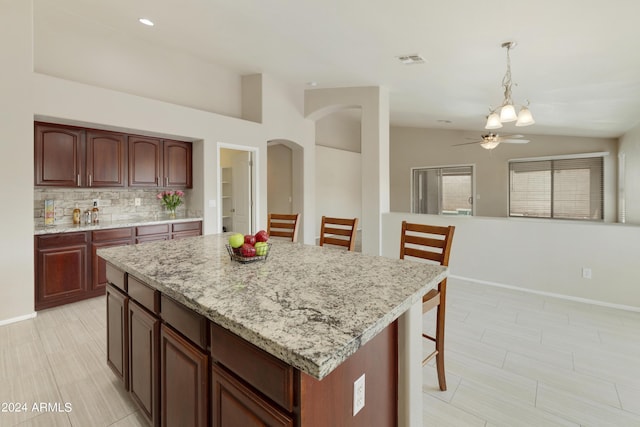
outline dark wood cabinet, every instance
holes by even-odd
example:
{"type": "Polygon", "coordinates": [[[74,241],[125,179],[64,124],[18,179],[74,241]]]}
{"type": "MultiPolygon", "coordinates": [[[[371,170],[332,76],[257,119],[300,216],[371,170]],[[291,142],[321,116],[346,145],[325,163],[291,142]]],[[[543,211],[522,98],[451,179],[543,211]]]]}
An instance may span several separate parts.
{"type": "Polygon", "coordinates": [[[163,140],[163,155],[164,159],[163,166],[164,181],[163,185],[166,187],[192,188],[192,144],[186,142],[167,140],[163,140]]]}
{"type": "Polygon", "coordinates": [[[142,136],[62,125],[34,122],[34,163],[35,167],[34,182],[36,186],[81,187],[153,187],[192,188],[192,143],[142,136]]]}
{"type": "Polygon", "coordinates": [[[88,279],[88,244],[89,238],[86,232],[54,234],[35,237],[35,309],[39,310],[63,304],[81,299],[86,292],[88,279]]]}
{"type": "Polygon", "coordinates": [[[141,243],[164,240],[169,240],[171,236],[170,237],[170,232],[171,224],[156,224],[158,225],[139,226],[135,227],[136,243],[141,243]]]}
{"type": "Polygon", "coordinates": [[[192,144],[187,142],[164,140],[149,137],[129,136],[129,185],[135,187],[167,187],[192,188],[192,144]]]}
{"type": "Polygon", "coordinates": [[[156,138],[136,136],[129,136],[128,140],[129,160],[128,165],[129,185],[136,187],[158,187],[162,185],[163,171],[162,173],[163,161],[162,141],[156,138]]]}
{"type": "Polygon", "coordinates": [[[192,222],[186,222],[176,223],[172,224],[172,232],[171,239],[177,239],[198,236],[202,234],[202,221],[194,221],[192,222]]]}
{"type": "Polygon", "coordinates": [[[294,423],[292,417],[251,389],[220,365],[212,364],[212,426],[217,427],[235,426],[258,427],[292,427],[294,423]]]}
{"type": "Polygon", "coordinates": [[[159,377],[159,341],[160,321],[158,317],[151,313],[131,299],[129,303],[129,383],[131,396],[149,422],[153,426],[159,425],[160,417],[160,407],[159,394],[160,390],[159,377]]]}
{"type": "Polygon", "coordinates": [[[85,130],[78,128],[36,123],[34,127],[35,186],[41,186],[81,187],[84,183],[85,130]]]}
{"type": "Polygon", "coordinates": [[[186,427],[194,426],[203,427],[208,426],[208,409],[209,397],[208,393],[209,381],[208,375],[209,357],[205,352],[176,332],[166,324],[162,324],[160,330],[161,371],[160,375],[161,389],[161,425],[169,427],[175,426],[186,427]]]}
{"type": "Polygon", "coordinates": [[[107,333],[107,364],[123,383],[126,390],[129,390],[128,361],[128,356],[129,352],[128,345],[128,311],[129,299],[126,294],[114,286],[108,284],[106,288],[107,333]]]}
{"type": "Polygon", "coordinates": [[[86,173],[85,186],[90,187],[125,187],[127,183],[126,179],[127,175],[126,170],[127,143],[125,135],[119,133],[93,130],[88,130],[86,137],[86,173]]]}
{"type": "Polygon", "coordinates": [[[102,248],[133,244],[133,229],[129,227],[127,228],[122,228],[93,231],[91,241],[91,278],[89,290],[95,296],[103,294],[105,286],[108,282],[106,275],[106,262],[97,255],[97,250],[102,248]]]}

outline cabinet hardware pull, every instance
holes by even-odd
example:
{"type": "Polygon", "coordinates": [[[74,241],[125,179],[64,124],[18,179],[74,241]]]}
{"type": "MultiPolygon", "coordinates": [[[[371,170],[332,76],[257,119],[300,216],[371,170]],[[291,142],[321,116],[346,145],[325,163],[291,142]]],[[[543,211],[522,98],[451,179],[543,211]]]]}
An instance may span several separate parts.
{"type": "Polygon", "coordinates": [[[89,174],[89,187],[93,186],[92,185],[92,176],[93,175],[89,174]]]}
{"type": "Polygon", "coordinates": [[[81,185],[80,182],[80,174],[77,174],[77,186],[79,187],[81,185]]]}
{"type": "Polygon", "coordinates": [[[169,184],[169,178],[167,177],[165,177],[165,186],[168,186],[169,184]]]}

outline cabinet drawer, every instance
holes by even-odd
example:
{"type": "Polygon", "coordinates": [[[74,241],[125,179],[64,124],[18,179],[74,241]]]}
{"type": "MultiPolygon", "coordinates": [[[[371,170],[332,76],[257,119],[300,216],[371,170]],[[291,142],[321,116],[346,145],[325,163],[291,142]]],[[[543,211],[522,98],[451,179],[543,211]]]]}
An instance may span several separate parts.
{"type": "Polygon", "coordinates": [[[69,246],[88,243],[88,237],[86,232],[77,232],[75,233],[59,233],[48,235],[36,236],[38,248],[43,249],[56,247],[69,246]]]}
{"type": "Polygon", "coordinates": [[[293,411],[293,382],[294,371],[292,367],[227,330],[211,322],[210,326],[211,342],[211,354],[214,360],[220,363],[251,385],[288,411],[293,411]]]}
{"type": "Polygon", "coordinates": [[[192,341],[203,349],[207,348],[207,319],[190,309],[163,294],[161,296],[161,308],[160,313],[162,319],[176,330],[192,341]]]}
{"type": "Polygon", "coordinates": [[[175,232],[192,231],[192,230],[199,231],[200,229],[200,225],[201,225],[200,221],[195,221],[197,222],[190,222],[176,223],[172,224],[172,230],[175,234],[175,232]]]}
{"type": "Polygon", "coordinates": [[[133,276],[129,275],[127,281],[128,289],[128,293],[131,299],[132,299],[153,313],[159,314],[160,310],[160,293],[147,285],[133,276]]]}
{"type": "Polygon", "coordinates": [[[212,414],[214,427],[225,427],[225,421],[232,420],[238,425],[248,426],[253,425],[258,425],[257,420],[260,420],[259,425],[267,425],[273,427],[293,427],[294,423],[292,417],[281,410],[265,399],[243,383],[218,364],[212,364],[212,414]]]}
{"type": "Polygon", "coordinates": [[[125,239],[133,237],[133,232],[132,228],[115,228],[117,229],[100,230],[92,231],[92,239],[94,242],[99,241],[116,240],[121,239],[125,239]]]}
{"type": "Polygon", "coordinates": [[[169,233],[169,224],[159,224],[157,225],[140,226],[136,227],[136,235],[141,236],[157,234],[164,234],[169,233]]]}
{"type": "Polygon", "coordinates": [[[110,283],[121,290],[127,292],[127,286],[126,273],[123,271],[115,267],[112,264],[108,263],[106,265],[106,275],[108,283],[110,283]]]}

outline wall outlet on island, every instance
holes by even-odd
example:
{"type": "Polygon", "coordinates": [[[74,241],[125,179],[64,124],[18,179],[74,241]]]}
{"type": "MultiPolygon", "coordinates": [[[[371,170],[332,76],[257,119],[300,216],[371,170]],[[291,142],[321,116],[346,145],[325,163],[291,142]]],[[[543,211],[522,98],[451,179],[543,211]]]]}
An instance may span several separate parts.
{"type": "Polygon", "coordinates": [[[365,406],[365,374],[364,374],[354,382],[353,408],[353,417],[365,406]]]}

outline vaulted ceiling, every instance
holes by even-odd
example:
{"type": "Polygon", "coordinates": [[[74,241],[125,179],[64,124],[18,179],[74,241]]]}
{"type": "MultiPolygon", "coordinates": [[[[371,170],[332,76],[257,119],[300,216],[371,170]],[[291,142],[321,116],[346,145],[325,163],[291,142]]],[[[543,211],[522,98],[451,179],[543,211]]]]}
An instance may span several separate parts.
{"type": "Polygon", "coordinates": [[[524,103],[528,100],[537,123],[529,131],[539,134],[618,137],[640,121],[640,3],[636,0],[540,0],[527,2],[512,0],[454,0],[450,1],[416,0],[389,1],[375,0],[58,0],[39,2],[40,7],[52,7],[83,19],[113,28],[135,38],[181,50],[226,67],[240,74],[267,73],[305,89],[307,82],[317,82],[317,88],[380,85],[390,88],[391,124],[396,125],[482,131],[489,106],[497,106],[503,100],[501,82],[506,70],[506,52],[500,45],[507,40],[519,43],[511,53],[515,103],[524,103]],[[419,53],[426,59],[423,65],[402,65],[396,56],[419,53]],[[138,23],[140,16],[152,19],[156,25],[150,29],[138,23]]]}

